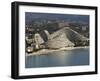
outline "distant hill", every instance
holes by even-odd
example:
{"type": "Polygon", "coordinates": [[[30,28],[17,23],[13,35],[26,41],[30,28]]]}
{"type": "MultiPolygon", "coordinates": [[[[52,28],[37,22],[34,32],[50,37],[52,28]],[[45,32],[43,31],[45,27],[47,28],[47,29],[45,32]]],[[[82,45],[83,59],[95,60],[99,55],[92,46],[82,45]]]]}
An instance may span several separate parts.
{"type": "Polygon", "coordinates": [[[36,13],[26,12],[25,15],[25,20],[26,24],[32,23],[32,21],[37,21],[50,20],[62,20],[70,22],[84,22],[89,23],[89,15],[84,15],[76,14],[78,15],[68,14],[58,14],[44,13],[36,13]]]}

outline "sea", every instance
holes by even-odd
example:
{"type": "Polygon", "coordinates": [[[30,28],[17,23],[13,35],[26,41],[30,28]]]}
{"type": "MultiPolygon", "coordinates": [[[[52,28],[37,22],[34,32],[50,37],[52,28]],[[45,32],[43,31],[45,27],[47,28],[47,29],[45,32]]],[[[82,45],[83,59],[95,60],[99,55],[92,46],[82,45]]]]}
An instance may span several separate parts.
{"type": "Polygon", "coordinates": [[[37,55],[25,56],[25,68],[36,68],[51,67],[55,67],[70,66],[78,66],[85,65],[89,65],[89,59],[90,53],[89,52],[89,48],[80,48],[78,49],[67,50],[65,51],[66,50],[62,51],[58,51],[46,54],[37,55]]]}

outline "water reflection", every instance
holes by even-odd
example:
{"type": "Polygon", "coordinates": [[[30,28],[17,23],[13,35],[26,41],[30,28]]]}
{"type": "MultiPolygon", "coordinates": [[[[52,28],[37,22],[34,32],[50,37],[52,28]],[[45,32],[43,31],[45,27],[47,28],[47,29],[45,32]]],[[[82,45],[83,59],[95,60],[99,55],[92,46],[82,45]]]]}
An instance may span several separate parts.
{"type": "Polygon", "coordinates": [[[32,68],[39,67],[37,68],[42,67],[48,67],[63,66],[68,66],[83,65],[88,65],[89,63],[89,48],[79,48],[81,49],[77,49],[66,51],[61,51],[55,52],[45,55],[40,55],[30,56],[26,56],[26,58],[25,63],[27,64],[25,64],[26,68],[32,68]]]}

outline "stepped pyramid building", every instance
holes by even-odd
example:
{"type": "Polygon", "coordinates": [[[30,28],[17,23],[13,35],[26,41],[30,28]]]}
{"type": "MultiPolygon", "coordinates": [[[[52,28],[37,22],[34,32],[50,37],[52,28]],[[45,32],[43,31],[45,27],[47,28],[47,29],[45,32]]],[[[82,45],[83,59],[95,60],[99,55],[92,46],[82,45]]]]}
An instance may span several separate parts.
{"type": "Polygon", "coordinates": [[[33,52],[34,50],[45,49],[45,48],[48,49],[58,49],[67,47],[71,47],[84,46],[89,45],[89,39],[85,37],[77,32],[73,30],[68,27],[63,27],[65,28],[62,28],[58,30],[51,34],[47,31],[49,30],[45,30],[41,32],[43,33],[35,33],[33,38],[32,39],[28,39],[26,36],[26,47],[27,45],[26,51],[29,52],[33,52]]]}
{"type": "Polygon", "coordinates": [[[49,39],[46,43],[46,46],[47,48],[56,49],[64,47],[74,47],[76,44],[76,42],[81,41],[82,43],[86,43],[87,40],[88,42],[88,38],[87,38],[82,35],[81,35],[77,32],[73,30],[68,27],[65,27],[61,29],[51,34],[50,33],[49,39]]]}

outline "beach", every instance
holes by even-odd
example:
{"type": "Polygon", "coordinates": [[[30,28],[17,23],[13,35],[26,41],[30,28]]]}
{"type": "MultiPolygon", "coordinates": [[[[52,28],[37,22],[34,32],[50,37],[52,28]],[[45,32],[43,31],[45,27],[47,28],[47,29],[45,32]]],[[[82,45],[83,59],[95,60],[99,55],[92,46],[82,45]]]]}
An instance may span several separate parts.
{"type": "Polygon", "coordinates": [[[53,52],[64,51],[76,49],[85,48],[89,48],[89,46],[85,46],[83,47],[65,47],[58,49],[41,49],[37,51],[30,53],[26,53],[26,56],[38,55],[42,55],[52,53],[53,52]]]}

